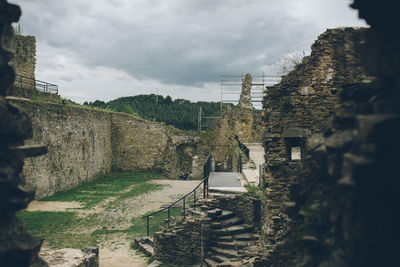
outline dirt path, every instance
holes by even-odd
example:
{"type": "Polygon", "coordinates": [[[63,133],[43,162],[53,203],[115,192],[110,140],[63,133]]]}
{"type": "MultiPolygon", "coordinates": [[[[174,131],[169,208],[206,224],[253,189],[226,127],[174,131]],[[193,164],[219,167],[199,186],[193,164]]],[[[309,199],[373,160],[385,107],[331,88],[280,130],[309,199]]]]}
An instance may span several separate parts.
{"type": "MultiPolygon", "coordinates": [[[[148,212],[160,209],[163,204],[170,203],[175,200],[180,196],[190,192],[193,188],[199,184],[199,181],[186,181],[164,180],[155,180],[151,182],[167,185],[169,185],[158,191],[154,191],[137,197],[125,200],[118,205],[109,209],[99,210],[99,213],[106,224],[111,225],[115,229],[127,229],[131,224],[131,220],[132,218],[141,216],[148,212]]],[[[143,257],[142,254],[130,248],[130,244],[132,240],[128,239],[125,234],[120,233],[118,234],[113,234],[111,238],[103,241],[100,245],[100,266],[104,267],[109,266],[135,266],[139,267],[143,266],[147,266],[147,258],[143,257]]]]}
{"type": "MultiPolygon", "coordinates": [[[[76,202],[40,202],[34,201],[28,208],[29,211],[39,210],[42,211],[72,211],[77,212],[79,216],[84,217],[95,215],[100,225],[104,226],[108,229],[123,230],[129,228],[132,224],[132,219],[143,215],[148,212],[160,209],[162,205],[169,203],[192,190],[198,185],[200,181],[155,180],[150,183],[154,183],[166,185],[163,189],[155,191],[135,197],[129,198],[122,201],[117,201],[113,202],[116,198],[108,198],[101,202],[91,209],[75,209],[80,207],[80,203],[76,202]]],[[[147,259],[140,253],[130,248],[130,244],[133,240],[124,233],[118,232],[111,234],[107,234],[103,239],[99,241],[100,255],[100,266],[105,267],[116,267],[133,266],[138,267],[147,266],[147,259]]],[[[89,233],[97,229],[83,229],[89,233]]]]}

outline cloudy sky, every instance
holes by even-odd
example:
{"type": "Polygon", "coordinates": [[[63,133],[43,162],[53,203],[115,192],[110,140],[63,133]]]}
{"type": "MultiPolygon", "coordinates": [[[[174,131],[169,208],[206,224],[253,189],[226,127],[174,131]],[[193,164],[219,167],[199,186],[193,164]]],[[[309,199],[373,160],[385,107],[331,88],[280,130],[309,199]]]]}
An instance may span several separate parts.
{"type": "Polygon", "coordinates": [[[350,0],[148,0],[8,0],[20,5],[23,13],[20,21],[24,34],[37,36],[37,55],[36,78],[57,84],[62,96],[81,103],[98,99],[106,101],[122,96],[153,93],[196,101],[201,100],[220,101],[220,88],[219,83],[221,74],[260,73],[264,72],[273,74],[276,70],[275,63],[283,56],[298,52],[309,53],[310,46],[319,35],[328,28],[343,26],[365,26],[364,21],[358,19],[357,12],[348,7],[350,0]]]}

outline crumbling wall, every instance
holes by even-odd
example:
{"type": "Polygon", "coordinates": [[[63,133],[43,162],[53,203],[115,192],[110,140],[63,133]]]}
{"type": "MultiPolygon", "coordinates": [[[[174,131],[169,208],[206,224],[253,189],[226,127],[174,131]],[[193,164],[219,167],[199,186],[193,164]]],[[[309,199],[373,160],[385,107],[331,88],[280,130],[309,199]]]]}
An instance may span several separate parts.
{"type": "MultiPolygon", "coordinates": [[[[177,179],[181,173],[188,169],[185,167],[181,166],[182,162],[191,161],[196,154],[200,158],[205,160],[208,154],[207,148],[199,136],[169,127],[162,123],[153,122],[137,119],[128,115],[114,113],[111,115],[112,121],[112,168],[116,170],[133,171],[149,171],[160,172],[169,177],[177,179]],[[179,147],[184,146],[192,147],[193,151],[185,153],[179,153],[179,147]]],[[[200,177],[193,177],[197,179],[202,178],[202,171],[192,169],[193,173],[199,174],[200,177]]],[[[194,165],[199,168],[203,168],[203,166],[194,165]]]]}
{"type": "Polygon", "coordinates": [[[400,5],[399,1],[389,1],[355,0],[353,7],[359,9],[359,15],[367,21],[371,27],[366,33],[366,41],[361,50],[362,62],[369,75],[377,77],[374,81],[350,88],[342,94],[341,102],[333,117],[329,119],[321,134],[311,137],[307,143],[307,159],[296,208],[301,215],[299,223],[304,234],[296,245],[304,247],[302,266],[392,266],[397,264],[399,229],[399,208],[400,184],[398,172],[398,151],[400,151],[400,66],[399,39],[396,33],[398,29],[396,24],[400,5]]]}
{"type": "Polygon", "coordinates": [[[158,232],[154,233],[154,258],[162,262],[172,264],[182,265],[186,266],[201,262],[201,234],[202,217],[191,217],[175,228],[166,232],[158,232]]]}
{"type": "Polygon", "coordinates": [[[237,163],[231,163],[233,158],[238,158],[236,149],[238,145],[234,139],[236,137],[243,143],[261,142],[264,131],[264,127],[260,127],[260,118],[254,111],[251,99],[252,76],[248,73],[243,81],[241,94],[238,105],[233,108],[230,106],[226,106],[222,111],[221,118],[214,120],[211,130],[213,136],[213,140],[211,140],[213,155],[218,163],[224,163],[227,170],[232,170],[232,165],[236,167],[237,163]]]}
{"type": "Polygon", "coordinates": [[[98,177],[111,171],[111,119],[109,113],[95,110],[74,107],[67,105],[29,101],[29,100],[13,99],[12,101],[22,106],[31,116],[33,124],[33,137],[26,141],[26,144],[45,144],[48,148],[49,152],[45,155],[39,157],[26,159],[23,171],[26,178],[26,182],[34,186],[36,193],[36,198],[40,198],[52,195],[57,192],[67,190],[96,179],[98,177]]]}
{"type": "Polygon", "coordinates": [[[36,40],[34,36],[29,36],[15,35],[15,43],[14,41],[15,49],[15,53],[10,63],[10,64],[14,69],[17,75],[19,75],[34,79],[35,79],[36,55],[36,40]]]}
{"type": "Polygon", "coordinates": [[[28,234],[23,223],[16,216],[16,212],[27,207],[28,203],[33,199],[34,193],[33,188],[25,184],[22,171],[25,154],[21,147],[25,139],[31,137],[32,133],[32,124],[27,113],[17,106],[10,103],[4,97],[8,89],[14,81],[15,77],[14,70],[8,64],[13,52],[13,31],[11,25],[12,22],[17,22],[21,14],[21,10],[18,6],[9,4],[6,0],[0,0],[0,37],[1,41],[0,46],[0,151],[0,262],[2,266],[47,266],[38,256],[42,241],[28,234]]]}
{"type": "Polygon", "coordinates": [[[145,121],[126,114],[102,111],[83,107],[44,102],[39,102],[13,97],[8,97],[9,100],[23,107],[32,118],[33,126],[33,135],[25,144],[43,144],[47,145],[49,152],[45,155],[35,158],[26,159],[23,171],[27,182],[36,188],[36,198],[40,198],[73,188],[79,185],[96,179],[112,170],[121,171],[146,171],[159,172],[170,178],[177,179],[182,172],[187,172],[189,167],[194,174],[192,178],[200,180],[203,176],[203,166],[208,153],[208,148],[201,138],[194,134],[181,131],[161,123],[145,121]],[[191,148],[180,152],[179,148],[183,146],[191,148]]]}
{"type": "Polygon", "coordinates": [[[301,253],[297,254],[298,250],[292,246],[299,230],[297,222],[299,218],[298,213],[292,211],[298,200],[299,189],[301,182],[306,146],[307,137],[320,132],[326,129],[322,126],[334,111],[340,100],[340,96],[347,92],[351,86],[355,86],[370,79],[361,64],[360,55],[360,48],[365,38],[366,29],[340,28],[327,31],[318,37],[317,41],[313,44],[311,55],[303,59],[302,64],[298,65],[296,69],[283,78],[280,84],[269,88],[263,102],[265,113],[264,119],[267,133],[264,140],[265,148],[266,170],[263,183],[268,201],[264,202],[263,227],[262,225],[263,241],[268,254],[265,264],[273,266],[280,266],[286,261],[301,257],[301,253]]]}
{"type": "Polygon", "coordinates": [[[17,75],[20,75],[27,78],[22,78],[18,77],[14,83],[8,90],[7,95],[24,97],[26,98],[30,98],[35,95],[46,95],[45,93],[39,92],[35,89],[34,79],[35,79],[36,52],[36,40],[34,36],[28,36],[16,35],[14,45],[15,49],[15,53],[10,63],[13,67],[17,75]]]}

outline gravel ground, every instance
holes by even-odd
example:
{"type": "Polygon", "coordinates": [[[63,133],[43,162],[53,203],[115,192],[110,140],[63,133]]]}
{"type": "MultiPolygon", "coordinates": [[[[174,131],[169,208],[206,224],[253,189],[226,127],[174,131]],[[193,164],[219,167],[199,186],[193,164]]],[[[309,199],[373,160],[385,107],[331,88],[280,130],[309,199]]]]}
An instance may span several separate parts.
{"type": "MultiPolygon", "coordinates": [[[[71,209],[83,217],[94,214],[97,216],[102,225],[106,225],[112,229],[126,229],[130,227],[132,219],[143,215],[148,212],[158,210],[164,205],[173,201],[194,189],[201,181],[159,180],[154,180],[149,182],[166,185],[163,189],[152,192],[118,202],[115,206],[109,204],[115,199],[109,198],[100,203],[90,210],[81,209],[75,210],[82,206],[77,202],[43,202],[33,201],[28,207],[27,211],[67,211],[71,209]]],[[[130,248],[131,240],[123,233],[108,234],[106,239],[100,241],[99,245],[100,251],[100,266],[107,267],[115,267],[133,266],[138,267],[147,266],[147,258],[140,253],[130,248]]],[[[94,229],[88,229],[89,232],[94,229]]]]}

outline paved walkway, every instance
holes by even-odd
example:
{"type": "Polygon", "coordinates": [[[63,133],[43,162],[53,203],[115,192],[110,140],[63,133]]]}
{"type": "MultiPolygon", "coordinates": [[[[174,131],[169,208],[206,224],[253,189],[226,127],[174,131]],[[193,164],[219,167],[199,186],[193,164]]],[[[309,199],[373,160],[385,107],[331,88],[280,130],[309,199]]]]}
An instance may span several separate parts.
{"type": "Polygon", "coordinates": [[[245,179],[243,175],[241,173],[225,172],[211,172],[209,180],[209,190],[211,191],[228,192],[247,192],[246,188],[243,187],[245,183],[245,179]]]}
{"type": "Polygon", "coordinates": [[[249,150],[249,157],[252,162],[251,164],[248,164],[244,166],[242,171],[245,177],[249,184],[257,186],[259,185],[259,166],[265,163],[264,152],[264,148],[262,144],[263,143],[245,143],[246,146],[249,150]]]}

